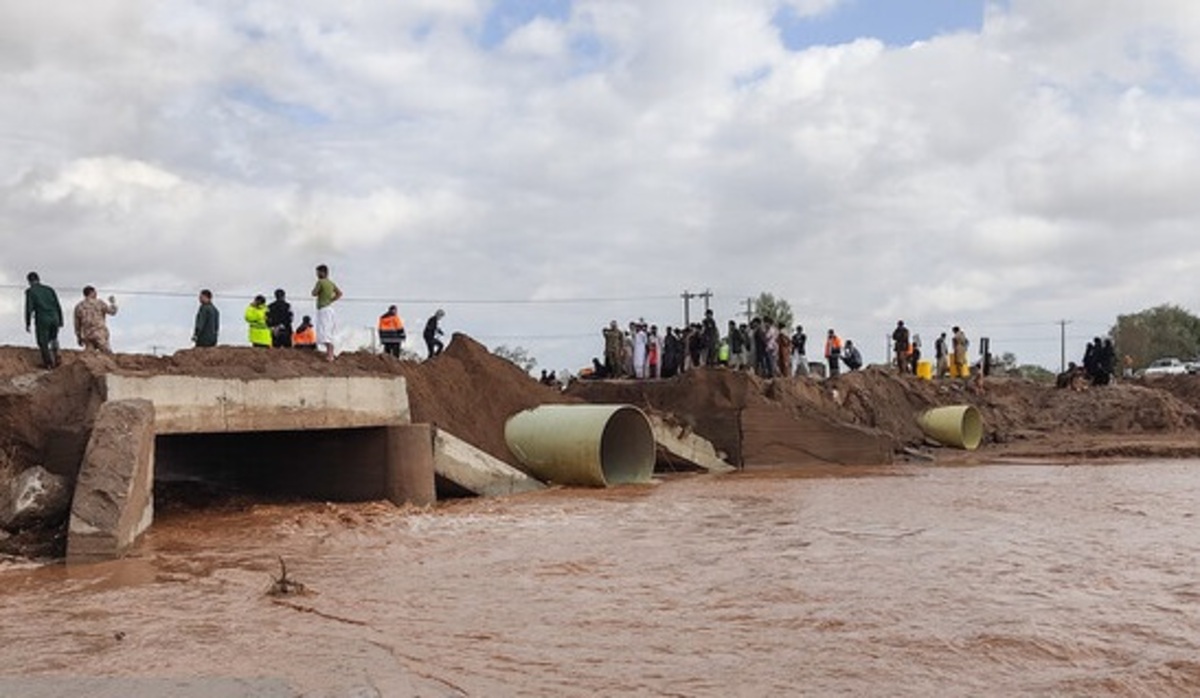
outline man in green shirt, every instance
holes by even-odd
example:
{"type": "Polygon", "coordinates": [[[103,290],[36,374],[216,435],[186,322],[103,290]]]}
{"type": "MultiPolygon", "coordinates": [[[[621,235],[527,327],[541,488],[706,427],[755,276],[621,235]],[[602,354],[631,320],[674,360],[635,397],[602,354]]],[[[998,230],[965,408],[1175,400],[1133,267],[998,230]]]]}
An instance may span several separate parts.
{"type": "Polygon", "coordinates": [[[45,368],[51,369],[62,363],[59,355],[58,332],[63,323],[63,315],[57,294],[51,287],[41,284],[39,276],[36,272],[31,272],[26,276],[29,285],[25,293],[25,323],[27,332],[31,332],[31,320],[36,322],[36,340],[45,368]]]}
{"type": "Polygon", "coordinates": [[[196,347],[212,347],[217,344],[219,329],[219,312],[212,301],[212,291],[205,289],[199,293],[199,306],[196,316],[192,339],[196,347]]]}
{"type": "Polygon", "coordinates": [[[342,297],[342,292],[332,280],[328,278],[329,271],[327,265],[321,264],[316,269],[317,281],[312,291],[312,296],[316,298],[316,333],[318,346],[324,345],[326,349],[326,357],[328,361],[334,361],[334,335],[336,331],[336,318],[334,313],[333,304],[342,297]]]}

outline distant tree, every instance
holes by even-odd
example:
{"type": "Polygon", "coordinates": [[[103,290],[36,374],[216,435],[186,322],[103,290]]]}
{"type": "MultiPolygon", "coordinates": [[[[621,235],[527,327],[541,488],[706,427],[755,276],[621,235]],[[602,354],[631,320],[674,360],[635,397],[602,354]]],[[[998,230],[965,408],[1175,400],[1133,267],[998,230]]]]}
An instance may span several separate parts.
{"type": "Polygon", "coordinates": [[[1024,378],[1045,383],[1053,383],[1057,374],[1041,366],[1030,364],[1019,364],[1017,356],[1011,352],[1003,352],[999,357],[993,359],[993,375],[997,375],[1024,378]]]}
{"type": "Polygon", "coordinates": [[[1135,368],[1141,368],[1158,358],[1177,357],[1185,360],[1195,358],[1200,352],[1200,319],[1179,306],[1165,304],[1133,314],[1118,316],[1117,322],[1109,332],[1115,343],[1118,358],[1128,355],[1132,358],[1135,368]]]}
{"type": "Polygon", "coordinates": [[[527,373],[531,373],[537,365],[537,361],[526,348],[519,346],[510,347],[506,345],[499,345],[492,350],[493,354],[510,361],[519,367],[527,373]]]}
{"type": "Polygon", "coordinates": [[[1057,377],[1055,373],[1039,365],[1026,364],[1015,367],[1009,374],[1043,383],[1053,383],[1057,377]]]}
{"type": "Polygon", "coordinates": [[[777,299],[772,293],[762,292],[754,302],[754,312],[757,317],[783,323],[785,327],[792,327],[795,319],[789,302],[781,298],[777,299]]]}

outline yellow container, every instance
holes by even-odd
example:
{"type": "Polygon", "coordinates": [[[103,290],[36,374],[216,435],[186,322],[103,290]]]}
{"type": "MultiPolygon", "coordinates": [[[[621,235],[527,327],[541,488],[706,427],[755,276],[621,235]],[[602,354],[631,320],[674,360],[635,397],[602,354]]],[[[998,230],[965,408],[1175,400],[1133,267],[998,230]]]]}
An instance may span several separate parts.
{"type": "Polygon", "coordinates": [[[932,364],[928,361],[921,360],[917,364],[916,374],[919,379],[932,380],[932,364]]]}

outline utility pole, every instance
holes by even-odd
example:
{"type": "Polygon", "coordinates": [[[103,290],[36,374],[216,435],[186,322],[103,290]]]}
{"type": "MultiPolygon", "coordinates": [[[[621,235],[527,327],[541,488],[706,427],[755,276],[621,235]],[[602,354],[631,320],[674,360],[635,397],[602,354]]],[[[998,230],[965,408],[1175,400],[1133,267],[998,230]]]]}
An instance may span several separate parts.
{"type": "Polygon", "coordinates": [[[746,308],[745,312],[747,324],[753,319],[753,298],[746,298],[746,308]]]}
{"type": "Polygon", "coordinates": [[[1064,373],[1066,368],[1065,329],[1067,324],[1070,324],[1070,321],[1063,319],[1057,322],[1060,326],[1060,373],[1064,373]]]}
{"type": "Polygon", "coordinates": [[[706,315],[710,308],[710,299],[714,296],[710,289],[706,289],[703,293],[695,294],[699,297],[703,299],[704,303],[704,307],[706,315]]]}
{"type": "Polygon", "coordinates": [[[680,295],[683,300],[684,314],[684,328],[690,326],[690,303],[691,299],[698,297],[699,294],[691,293],[687,289],[680,295]]]}

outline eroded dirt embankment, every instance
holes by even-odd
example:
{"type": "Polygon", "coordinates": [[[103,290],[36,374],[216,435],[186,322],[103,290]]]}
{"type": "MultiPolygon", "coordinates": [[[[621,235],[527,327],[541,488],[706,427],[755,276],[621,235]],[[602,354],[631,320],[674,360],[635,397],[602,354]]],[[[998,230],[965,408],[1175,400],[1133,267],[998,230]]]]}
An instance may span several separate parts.
{"type": "MultiPolygon", "coordinates": [[[[990,378],[982,385],[959,381],[924,381],[874,368],[825,381],[802,379],[764,381],[747,374],[721,369],[693,371],[668,381],[609,381],[577,383],[565,393],[542,385],[471,338],[457,334],[443,355],[429,362],[407,362],[368,353],[346,353],[330,364],[313,352],[226,347],[180,351],[170,356],[123,355],[107,356],[67,351],[62,368],[49,372],[39,369],[37,353],[33,348],[0,347],[0,486],[14,474],[37,464],[71,479],[76,474],[95,413],[103,398],[103,376],[108,373],[181,374],[227,378],[289,378],[313,376],[400,375],[406,377],[413,420],[439,426],[504,461],[515,462],[503,439],[504,422],[517,411],[542,404],[577,401],[629,403],[662,414],[667,420],[713,441],[738,463],[746,440],[747,419],[771,419],[770,439],[799,440],[826,432],[847,443],[863,440],[893,451],[929,446],[914,417],[932,406],[969,403],[981,410],[985,424],[984,446],[973,455],[936,448],[937,460],[987,460],[999,458],[1049,458],[1176,457],[1200,455],[1200,375],[1128,382],[1076,392],[1016,379],[990,378]]],[[[783,463],[790,451],[767,448],[758,454],[783,454],[783,463]]]]}
{"type": "Polygon", "coordinates": [[[414,421],[434,423],[504,461],[514,461],[503,439],[503,422],[518,411],[541,404],[570,401],[625,402],[663,413],[670,420],[707,438],[736,438],[736,414],[748,408],[766,408],[835,425],[855,425],[891,439],[897,449],[925,444],[914,415],[933,406],[968,403],[980,408],[986,426],[982,454],[1066,455],[1085,454],[1093,441],[1096,455],[1136,455],[1200,447],[1200,376],[1182,376],[1122,383],[1075,393],[1019,379],[989,378],[982,388],[964,381],[923,381],[876,368],[848,374],[825,382],[803,379],[764,381],[744,373],[718,369],[694,371],[668,381],[610,381],[577,384],[565,393],[543,386],[466,335],[455,335],[446,352],[430,362],[406,362],[364,352],[343,354],[331,365],[312,352],[226,347],[180,351],[171,356],[101,355],[65,351],[63,367],[51,372],[39,370],[34,348],[0,347],[0,469],[17,469],[39,464],[66,475],[78,463],[95,410],[102,399],[102,380],[105,373],[182,374],[228,378],[289,378],[309,376],[400,375],[406,377],[414,421]]]}

